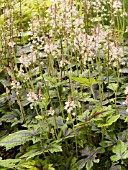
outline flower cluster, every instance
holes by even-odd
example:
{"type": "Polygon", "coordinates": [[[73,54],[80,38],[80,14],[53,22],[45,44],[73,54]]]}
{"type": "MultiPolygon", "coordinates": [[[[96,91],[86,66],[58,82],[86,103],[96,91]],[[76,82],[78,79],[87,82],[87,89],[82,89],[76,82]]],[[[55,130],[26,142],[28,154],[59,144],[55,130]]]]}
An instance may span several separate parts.
{"type": "MultiPolygon", "coordinates": [[[[101,49],[105,56],[105,54],[108,54],[105,52],[109,50],[109,59],[108,63],[113,65],[115,67],[117,66],[118,62],[121,62],[121,58],[123,57],[123,49],[117,44],[119,43],[114,44],[116,43],[112,41],[112,37],[109,41],[108,36],[111,32],[112,34],[112,30],[108,29],[108,30],[103,29],[102,26],[103,25],[98,25],[98,27],[95,27],[92,35],[85,34],[83,31],[77,33],[75,38],[74,39],[74,44],[75,50],[79,51],[84,61],[85,64],[87,62],[85,61],[90,61],[95,59],[96,55],[99,55],[101,51],[101,49]]],[[[79,61],[79,58],[78,59],[79,61]]]]}
{"type": "Polygon", "coordinates": [[[29,28],[32,34],[32,35],[29,40],[31,43],[31,49],[33,50],[37,49],[35,50],[42,50],[44,45],[44,41],[45,37],[41,30],[43,28],[40,28],[40,26],[43,22],[43,21],[44,20],[40,21],[37,19],[33,20],[32,18],[30,23],[29,21],[29,28]],[[40,23],[41,21],[41,24],[40,23]]]}
{"type": "Polygon", "coordinates": [[[112,8],[113,6],[114,12],[115,13],[116,13],[120,10],[122,9],[122,4],[119,0],[115,0],[113,3],[112,8]]]}
{"type": "MultiPolygon", "coordinates": [[[[100,0],[96,0],[92,2],[90,1],[91,6],[92,5],[94,12],[98,12],[96,13],[100,12],[98,13],[103,12],[104,12],[105,5],[109,3],[109,1],[105,0],[104,1],[100,0]]],[[[89,2],[89,1],[88,0],[88,2],[89,2]]],[[[106,11],[106,10],[105,9],[105,11],[106,11]]]]}
{"type": "Polygon", "coordinates": [[[11,83],[11,89],[16,91],[17,96],[19,93],[19,89],[21,89],[20,81],[19,83],[17,80],[13,79],[11,83]]]}
{"type": "MultiPolygon", "coordinates": [[[[98,26],[91,30],[89,35],[84,28],[85,26],[84,21],[84,17],[82,17],[82,10],[78,10],[77,3],[71,0],[58,0],[56,1],[50,0],[50,5],[46,11],[46,15],[43,19],[39,19],[31,20],[30,24],[32,33],[31,41],[33,45],[32,44],[32,49],[36,48],[38,50],[43,50],[41,57],[44,58],[49,58],[49,56],[55,58],[60,59],[59,64],[61,68],[70,63],[66,60],[61,58],[62,54],[62,51],[64,56],[68,55],[66,49],[70,48],[73,53],[77,53],[76,58],[72,56],[72,59],[68,58],[69,61],[73,60],[77,61],[81,60],[84,65],[88,61],[92,61],[96,59],[97,55],[99,56],[102,52],[104,56],[108,54],[108,49],[110,55],[108,63],[114,65],[112,66],[116,67],[120,61],[121,63],[121,58],[123,55],[123,51],[120,46],[115,43],[116,39],[112,39],[113,34],[113,30],[108,28],[104,28],[101,24],[97,24],[98,26]],[[45,29],[48,25],[49,27],[45,34],[42,30],[45,29]]],[[[87,10],[91,10],[91,7],[95,13],[101,16],[106,10],[106,4],[114,8],[120,9],[121,3],[119,0],[115,1],[111,1],[94,0],[93,2],[86,0],[87,10]]],[[[30,61],[30,57],[25,58],[21,57],[20,60],[28,67],[32,61],[30,61]]],[[[107,56],[106,59],[107,61],[107,56]]]]}
{"type": "Polygon", "coordinates": [[[114,42],[109,42],[109,44],[107,43],[105,43],[105,47],[108,51],[109,49],[109,55],[110,57],[108,63],[110,65],[114,65],[112,66],[117,67],[118,63],[121,62],[121,58],[123,57],[123,49],[120,47],[119,46],[117,43],[116,46],[114,42]]]}
{"type": "Polygon", "coordinates": [[[36,56],[35,52],[32,52],[28,55],[27,55],[23,53],[19,59],[20,63],[24,65],[22,66],[28,67],[33,63],[37,62],[36,61],[36,56]]]}
{"type": "Polygon", "coordinates": [[[42,99],[42,94],[40,89],[37,95],[32,89],[31,89],[27,95],[27,99],[31,104],[30,103],[30,108],[33,109],[33,107],[37,105],[40,99],[41,101],[42,99]]]}
{"type": "Polygon", "coordinates": [[[52,33],[50,30],[51,36],[53,36],[57,33],[58,35],[62,35],[66,33],[68,35],[72,34],[71,33],[70,31],[72,28],[76,28],[75,29],[83,27],[83,19],[79,16],[83,16],[79,14],[81,13],[81,12],[77,10],[77,9],[73,1],[69,0],[59,0],[52,3],[51,1],[51,6],[48,8],[47,13],[47,18],[49,18],[49,23],[52,29],[52,33]]]}
{"type": "MultiPolygon", "coordinates": [[[[49,4],[45,12],[43,19],[39,16],[33,18],[29,24],[30,26],[31,36],[30,40],[32,45],[32,52],[28,55],[23,54],[19,59],[20,62],[23,66],[28,67],[33,63],[36,63],[37,55],[34,51],[38,51],[38,56],[41,51],[41,55],[38,58],[41,61],[49,61],[44,63],[54,67],[54,59],[56,59],[60,69],[66,68],[68,64],[77,62],[81,61],[82,68],[86,67],[89,60],[89,64],[91,62],[95,64],[95,60],[96,61],[102,62],[102,60],[97,60],[97,58],[102,58],[105,62],[104,67],[106,67],[105,64],[111,66],[115,67],[122,62],[123,50],[120,46],[117,39],[116,34],[112,28],[108,27],[102,25],[99,18],[104,21],[105,17],[108,23],[111,18],[110,13],[114,11],[117,13],[122,7],[122,3],[118,0],[112,1],[114,0],[96,0],[92,1],[86,0],[86,9],[85,8],[84,3],[79,4],[72,0],[49,0],[49,4]],[[83,10],[86,10],[87,16],[90,15],[90,11],[93,10],[94,14],[92,18],[96,19],[93,26],[86,31],[85,20],[83,16],[83,10]],[[110,12],[107,8],[111,8],[110,12]]],[[[71,113],[75,107],[74,101],[69,100],[65,104],[65,109],[69,113],[71,113]]],[[[21,67],[19,75],[25,75],[21,67]]],[[[92,23],[92,22],[89,16],[88,21],[92,23]]]]}
{"type": "Polygon", "coordinates": [[[14,79],[11,83],[11,87],[12,85],[11,89],[21,89],[21,87],[20,82],[19,82],[15,80],[14,79]]]}
{"type": "Polygon", "coordinates": [[[53,42],[47,39],[46,42],[46,44],[44,46],[44,52],[47,54],[51,54],[55,59],[56,57],[56,53],[58,50],[58,46],[57,42],[53,42]]]}
{"type": "Polygon", "coordinates": [[[77,115],[73,112],[72,112],[76,107],[75,102],[71,100],[71,99],[70,95],[68,98],[68,102],[65,102],[65,106],[64,109],[68,112],[66,113],[70,113],[74,116],[77,115]]]}
{"type": "Polygon", "coordinates": [[[35,92],[31,90],[30,90],[28,94],[27,95],[28,98],[27,99],[28,101],[33,103],[37,101],[38,99],[37,93],[36,95],[35,92]]]}

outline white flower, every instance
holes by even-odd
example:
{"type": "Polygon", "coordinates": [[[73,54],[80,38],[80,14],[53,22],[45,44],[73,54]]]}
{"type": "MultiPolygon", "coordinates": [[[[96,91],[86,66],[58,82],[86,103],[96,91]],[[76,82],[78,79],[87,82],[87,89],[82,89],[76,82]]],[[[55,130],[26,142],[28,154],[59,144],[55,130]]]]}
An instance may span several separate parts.
{"type": "Polygon", "coordinates": [[[113,3],[113,8],[118,9],[120,9],[122,6],[121,2],[119,0],[115,0],[113,3]]]}
{"type": "Polygon", "coordinates": [[[128,104],[128,96],[127,94],[125,102],[127,106],[128,104]]]}
{"type": "Polygon", "coordinates": [[[71,97],[69,95],[68,100],[68,102],[65,102],[65,106],[64,109],[67,110],[67,113],[71,113],[71,112],[76,106],[74,102],[75,101],[71,101],[71,97]]]}
{"type": "Polygon", "coordinates": [[[68,116],[66,119],[67,123],[69,120],[68,116]]]}
{"type": "Polygon", "coordinates": [[[124,105],[125,107],[126,103],[125,101],[121,103],[123,104],[121,105],[124,105]]]}
{"type": "Polygon", "coordinates": [[[120,15],[121,17],[126,16],[128,16],[127,12],[124,10],[124,12],[120,15]]]}
{"type": "Polygon", "coordinates": [[[62,60],[61,60],[59,65],[60,67],[64,67],[66,65],[71,64],[63,57],[62,56],[62,60]]]}
{"type": "Polygon", "coordinates": [[[113,63],[113,67],[117,67],[117,62],[116,61],[113,63]]]}
{"type": "Polygon", "coordinates": [[[126,26],[126,31],[124,32],[128,32],[128,26],[126,26]]]}
{"type": "Polygon", "coordinates": [[[127,96],[128,93],[128,88],[127,86],[124,92],[127,96]]]}
{"type": "Polygon", "coordinates": [[[53,55],[55,54],[53,52],[57,51],[58,47],[57,45],[52,43],[53,42],[47,42],[45,46],[44,47],[44,51],[49,54],[52,53],[53,53],[53,55]]]}
{"type": "Polygon", "coordinates": [[[12,85],[11,89],[20,89],[21,87],[20,82],[19,82],[15,80],[14,79],[11,83],[11,87],[12,85]]]}
{"type": "Polygon", "coordinates": [[[53,116],[55,111],[54,111],[52,107],[50,107],[50,111],[48,112],[48,116],[49,115],[53,116]]]}
{"type": "Polygon", "coordinates": [[[11,40],[8,44],[11,48],[12,46],[13,48],[16,43],[12,41],[11,40]]]}
{"type": "Polygon", "coordinates": [[[72,116],[74,116],[75,118],[76,115],[75,111],[74,113],[73,111],[72,116]]]}
{"type": "Polygon", "coordinates": [[[37,93],[36,95],[31,89],[27,95],[28,98],[26,99],[32,103],[36,102],[38,99],[37,93]]]}
{"type": "Polygon", "coordinates": [[[66,109],[67,111],[67,113],[72,113],[70,112],[74,109],[71,107],[70,107],[66,109]]]}
{"type": "Polygon", "coordinates": [[[39,88],[38,94],[38,98],[42,100],[43,99],[42,94],[41,88],[40,90],[39,88]]]}
{"type": "Polygon", "coordinates": [[[19,59],[20,63],[21,63],[26,67],[28,67],[31,63],[29,59],[25,54],[24,56],[24,52],[19,59]]]}
{"type": "Polygon", "coordinates": [[[113,3],[113,5],[114,13],[113,11],[114,15],[116,13],[120,10],[121,10],[122,6],[122,4],[119,0],[115,0],[113,3]]]}
{"type": "Polygon", "coordinates": [[[28,56],[28,58],[31,63],[35,63],[36,61],[36,54],[33,52],[31,52],[28,56]]]}
{"type": "Polygon", "coordinates": [[[25,55],[24,52],[19,59],[20,63],[22,63],[25,67],[29,67],[30,64],[31,66],[31,64],[36,62],[36,54],[33,52],[32,51],[29,55],[25,55]]]}
{"type": "Polygon", "coordinates": [[[34,105],[32,102],[30,105],[30,109],[33,109],[34,105]]]}

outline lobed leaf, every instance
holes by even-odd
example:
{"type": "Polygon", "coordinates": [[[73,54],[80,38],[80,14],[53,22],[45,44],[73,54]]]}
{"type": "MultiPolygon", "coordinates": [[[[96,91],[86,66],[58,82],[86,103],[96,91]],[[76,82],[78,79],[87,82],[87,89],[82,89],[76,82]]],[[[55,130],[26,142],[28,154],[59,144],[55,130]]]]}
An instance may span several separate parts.
{"type": "Polygon", "coordinates": [[[16,146],[21,145],[22,145],[27,141],[31,140],[31,137],[35,134],[31,131],[26,130],[23,130],[10,134],[4,138],[0,141],[0,146],[5,146],[6,148],[6,150],[8,150],[16,146]]]}
{"type": "Polygon", "coordinates": [[[15,164],[19,162],[20,162],[21,159],[10,159],[2,160],[0,157],[0,166],[7,168],[11,168],[15,167],[15,164]]]}

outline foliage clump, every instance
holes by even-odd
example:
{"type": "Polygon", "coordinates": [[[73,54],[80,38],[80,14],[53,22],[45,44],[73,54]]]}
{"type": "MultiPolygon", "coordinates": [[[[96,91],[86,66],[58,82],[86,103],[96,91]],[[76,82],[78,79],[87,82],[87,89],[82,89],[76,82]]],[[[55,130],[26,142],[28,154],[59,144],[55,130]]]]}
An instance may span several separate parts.
{"type": "Polygon", "coordinates": [[[84,169],[91,170],[96,169],[100,170],[104,169],[108,170],[119,169],[128,170],[128,155],[128,132],[127,128],[128,118],[128,68],[128,53],[127,38],[128,32],[127,1],[97,0],[92,1],[88,0],[43,0],[8,1],[2,0],[0,3],[0,35],[0,103],[0,126],[1,130],[0,135],[0,168],[4,170],[12,169],[21,170],[25,169],[32,170],[41,170],[39,169],[56,170],[63,169],[70,170],[80,170],[84,169]]]}

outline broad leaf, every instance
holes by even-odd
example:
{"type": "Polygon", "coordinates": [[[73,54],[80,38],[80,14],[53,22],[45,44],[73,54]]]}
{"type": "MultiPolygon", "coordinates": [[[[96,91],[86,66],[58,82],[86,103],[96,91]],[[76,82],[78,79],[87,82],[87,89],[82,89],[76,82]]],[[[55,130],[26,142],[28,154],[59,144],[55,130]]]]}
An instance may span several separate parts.
{"type": "Polygon", "coordinates": [[[32,161],[22,161],[18,166],[18,170],[24,170],[22,169],[33,170],[37,170],[39,169],[35,166],[37,165],[35,160],[30,160],[32,161]]]}
{"type": "Polygon", "coordinates": [[[106,87],[109,89],[113,91],[116,91],[118,88],[118,83],[111,83],[106,87]]]}
{"type": "Polygon", "coordinates": [[[51,143],[45,151],[46,152],[50,151],[48,152],[52,153],[57,152],[62,152],[62,147],[58,145],[60,144],[56,143],[51,143]]]}
{"type": "Polygon", "coordinates": [[[98,127],[103,127],[110,126],[111,125],[119,119],[120,115],[118,114],[119,115],[115,115],[107,117],[105,121],[103,117],[101,121],[97,121],[96,123],[98,127]]]}
{"type": "Polygon", "coordinates": [[[43,148],[38,148],[40,149],[33,149],[21,156],[20,158],[25,158],[27,160],[33,158],[38,155],[42,154],[44,150],[43,148]]]}
{"type": "Polygon", "coordinates": [[[71,79],[77,82],[81,83],[82,86],[85,86],[90,87],[98,82],[92,77],[88,79],[88,78],[72,77],[71,78],[71,79]]]}
{"type": "Polygon", "coordinates": [[[2,160],[0,157],[0,166],[8,168],[12,168],[15,167],[15,164],[21,161],[19,160],[21,159],[10,159],[2,160]]]}
{"type": "Polygon", "coordinates": [[[127,159],[128,157],[128,144],[124,143],[123,141],[119,141],[119,143],[115,146],[112,148],[113,153],[114,153],[116,154],[110,157],[112,161],[116,161],[124,159],[127,159]]]}
{"type": "Polygon", "coordinates": [[[31,140],[33,138],[31,137],[35,135],[35,134],[34,132],[26,130],[22,130],[11,134],[4,138],[0,141],[0,146],[5,146],[6,148],[6,150],[8,150],[18,145],[22,145],[27,141],[31,140]]]}
{"type": "Polygon", "coordinates": [[[94,150],[94,149],[90,147],[91,148],[86,147],[85,149],[81,150],[81,155],[84,156],[88,156],[86,158],[82,159],[75,163],[74,167],[72,168],[79,170],[83,169],[86,165],[86,170],[91,170],[93,166],[94,161],[96,163],[100,162],[99,161],[99,159],[96,159],[97,154],[96,156],[96,154],[105,152],[104,151],[104,149],[100,148],[98,148],[94,150]]]}

